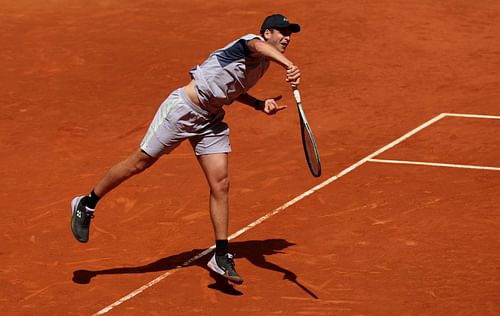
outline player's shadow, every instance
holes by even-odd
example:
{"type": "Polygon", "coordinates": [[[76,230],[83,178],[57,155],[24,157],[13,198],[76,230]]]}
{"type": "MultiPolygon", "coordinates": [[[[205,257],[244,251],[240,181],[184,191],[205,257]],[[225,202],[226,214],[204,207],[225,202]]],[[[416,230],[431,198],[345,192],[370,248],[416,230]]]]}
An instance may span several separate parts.
{"type": "MultiPolygon", "coordinates": [[[[215,289],[227,294],[234,295],[242,295],[242,293],[235,288],[226,279],[210,270],[206,265],[212,254],[205,255],[197,260],[191,260],[196,256],[203,252],[203,249],[193,249],[193,250],[166,257],[145,265],[133,267],[123,267],[100,270],[78,270],[73,272],[73,282],[80,284],[87,284],[91,282],[91,279],[99,275],[124,274],[146,273],[164,271],[190,266],[198,266],[210,272],[210,276],[214,279],[214,283],[209,285],[209,288],[215,289]]],[[[255,240],[236,242],[230,242],[230,251],[235,253],[237,258],[245,258],[255,265],[262,268],[282,273],[284,278],[295,283],[313,298],[317,298],[317,296],[297,281],[297,276],[293,272],[271,262],[266,260],[266,256],[282,253],[283,250],[295,244],[282,239],[268,239],[264,240],[255,240]]]]}

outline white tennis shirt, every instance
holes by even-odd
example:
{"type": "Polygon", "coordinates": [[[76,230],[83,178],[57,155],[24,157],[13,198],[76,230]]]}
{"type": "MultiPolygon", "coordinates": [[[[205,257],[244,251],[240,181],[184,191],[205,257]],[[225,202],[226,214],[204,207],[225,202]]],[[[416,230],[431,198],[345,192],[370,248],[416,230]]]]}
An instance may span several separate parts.
{"type": "Polygon", "coordinates": [[[253,39],[257,39],[264,40],[261,36],[253,34],[247,34],[232,42],[223,48],[217,50],[210,54],[208,58],[202,63],[192,68],[190,72],[191,76],[196,82],[196,88],[199,100],[207,108],[219,108],[224,105],[228,105],[235,101],[241,94],[245,93],[256,84],[258,80],[262,77],[268,68],[270,63],[267,59],[261,55],[251,52],[248,47],[248,42],[253,39]]]}

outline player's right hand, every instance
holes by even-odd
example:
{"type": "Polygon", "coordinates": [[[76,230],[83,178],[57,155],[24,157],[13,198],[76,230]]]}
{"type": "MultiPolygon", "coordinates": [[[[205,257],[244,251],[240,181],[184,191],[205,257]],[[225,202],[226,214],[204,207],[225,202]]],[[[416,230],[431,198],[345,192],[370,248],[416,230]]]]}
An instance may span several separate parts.
{"type": "Polygon", "coordinates": [[[298,66],[292,64],[287,68],[286,77],[286,81],[292,85],[293,86],[297,86],[300,84],[300,80],[301,74],[300,70],[298,67],[298,66]]]}

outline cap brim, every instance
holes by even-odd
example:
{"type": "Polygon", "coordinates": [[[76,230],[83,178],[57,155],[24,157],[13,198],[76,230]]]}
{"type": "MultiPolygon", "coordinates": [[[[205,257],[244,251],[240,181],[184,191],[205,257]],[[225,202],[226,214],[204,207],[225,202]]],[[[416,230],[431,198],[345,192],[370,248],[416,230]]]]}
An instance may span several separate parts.
{"type": "Polygon", "coordinates": [[[301,29],[299,24],[295,24],[293,23],[289,25],[290,30],[294,33],[296,33],[300,32],[301,29]]]}
{"type": "Polygon", "coordinates": [[[289,24],[279,25],[264,25],[262,26],[260,31],[263,32],[267,29],[273,29],[271,28],[280,29],[289,29],[294,33],[300,32],[301,29],[299,24],[291,23],[292,24],[288,23],[289,24]]]}

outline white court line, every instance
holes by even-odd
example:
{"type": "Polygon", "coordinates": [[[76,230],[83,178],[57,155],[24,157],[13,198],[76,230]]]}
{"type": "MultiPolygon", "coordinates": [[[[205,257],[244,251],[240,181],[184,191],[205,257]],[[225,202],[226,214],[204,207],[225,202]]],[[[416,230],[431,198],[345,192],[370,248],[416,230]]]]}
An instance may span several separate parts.
{"type": "MultiPolygon", "coordinates": [[[[384,152],[393,147],[446,116],[447,115],[443,113],[438,115],[390,143],[355,163],[342,171],[336,175],[331,177],[291,200],[265,215],[231,235],[228,239],[230,240],[239,236],[259,224],[270,218],[303,199],[347,174],[359,167],[374,157],[384,152]]],[[[93,315],[101,315],[105,314],[115,307],[127,301],[158,283],[162,280],[176,272],[179,269],[174,269],[168,271],[146,284],[128,294],[93,315]]],[[[184,267],[206,255],[216,247],[213,245],[182,264],[178,268],[184,267]]]]}
{"type": "Polygon", "coordinates": [[[456,117],[472,118],[491,119],[500,119],[500,116],[485,115],[469,114],[450,113],[443,113],[445,116],[456,117]]]}
{"type": "Polygon", "coordinates": [[[393,164],[403,164],[412,165],[433,166],[446,167],[455,168],[472,169],[489,170],[500,171],[500,168],[498,167],[481,166],[471,165],[454,164],[440,163],[423,162],[413,161],[390,160],[384,159],[370,159],[369,162],[373,162],[393,164]]]}

